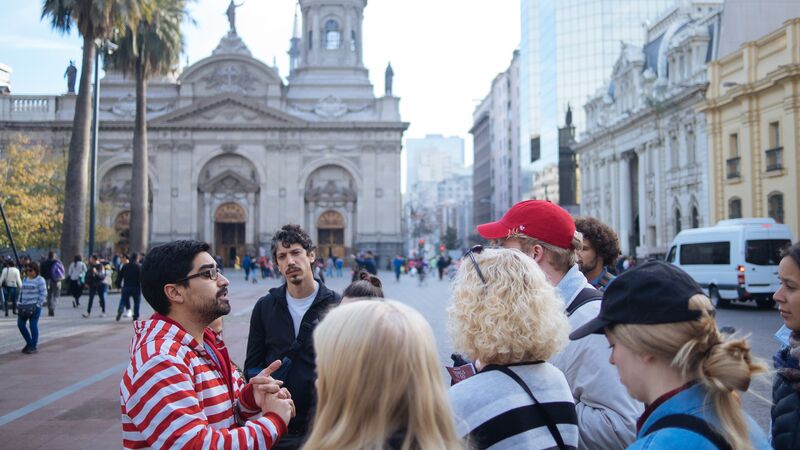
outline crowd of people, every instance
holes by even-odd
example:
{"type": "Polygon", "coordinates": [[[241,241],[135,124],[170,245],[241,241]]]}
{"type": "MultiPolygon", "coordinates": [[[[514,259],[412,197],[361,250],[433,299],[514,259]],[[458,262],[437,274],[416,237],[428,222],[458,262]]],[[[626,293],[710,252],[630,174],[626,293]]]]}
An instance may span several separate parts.
{"type": "Polygon", "coordinates": [[[257,301],[251,315],[246,358],[241,372],[232,364],[221,335],[219,319],[229,312],[228,281],[202,241],[177,241],[152,249],[141,267],[142,292],[156,312],[149,320],[136,322],[131,361],[120,385],[124,448],[200,447],[302,449],[667,449],[792,449],[800,444],[800,366],[800,243],[786,250],[780,265],[781,288],[774,296],[791,337],[786,347],[777,352],[772,426],[767,434],[742,409],[740,396],[767,367],[752,354],[748,340],[719,331],[710,299],[683,270],[662,261],[640,263],[615,276],[611,273],[619,250],[615,234],[594,219],[573,219],[566,211],[546,201],[526,201],[513,206],[499,221],[478,226],[478,232],[492,245],[472,247],[458,262],[448,309],[448,328],[454,348],[472,372],[448,388],[443,382],[433,332],[427,321],[413,308],[385,298],[381,280],[368,270],[358,271],[342,295],[326,287],[319,274],[314,244],[302,227],[287,224],[275,233],[270,251],[285,282],[257,301]]]}

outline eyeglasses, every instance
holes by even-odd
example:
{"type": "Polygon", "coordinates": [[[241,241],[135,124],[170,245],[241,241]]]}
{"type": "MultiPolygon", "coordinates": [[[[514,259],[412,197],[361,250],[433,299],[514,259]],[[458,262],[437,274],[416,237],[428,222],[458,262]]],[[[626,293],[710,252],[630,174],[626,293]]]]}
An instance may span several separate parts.
{"type": "Polygon", "coordinates": [[[464,257],[469,256],[474,266],[476,272],[479,277],[484,284],[487,283],[481,271],[477,261],[474,256],[474,254],[480,254],[484,249],[483,245],[478,244],[470,248],[464,255],[464,257]]]}
{"type": "Polygon", "coordinates": [[[203,277],[212,281],[216,281],[220,273],[221,273],[218,267],[207,269],[191,275],[185,277],[175,281],[174,284],[185,282],[198,277],[203,277]]]}

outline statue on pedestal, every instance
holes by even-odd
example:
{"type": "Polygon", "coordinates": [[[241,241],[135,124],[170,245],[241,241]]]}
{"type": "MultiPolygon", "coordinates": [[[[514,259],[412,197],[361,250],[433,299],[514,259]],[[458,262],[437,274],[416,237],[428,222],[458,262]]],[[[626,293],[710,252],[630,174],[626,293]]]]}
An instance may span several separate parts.
{"type": "Polygon", "coordinates": [[[75,94],[75,86],[77,74],[77,69],[75,65],[73,60],[70,60],[69,65],[66,70],[63,76],[67,78],[68,88],[68,94],[75,94]]]}
{"type": "Polygon", "coordinates": [[[235,4],[233,0],[231,0],[226,12],[229,22],[230,29],[229,30],[230,33],[236,34],[236,27],[235,23],[236,9],[244,4],[244,2],[239,4],[235,4]]]}
{"type": "Polygon", "coordinates": [[[387,66],[385,73],[385,96],[392,96],[392,91],[393,79],[394,73],[390,63],[387,66]]]}

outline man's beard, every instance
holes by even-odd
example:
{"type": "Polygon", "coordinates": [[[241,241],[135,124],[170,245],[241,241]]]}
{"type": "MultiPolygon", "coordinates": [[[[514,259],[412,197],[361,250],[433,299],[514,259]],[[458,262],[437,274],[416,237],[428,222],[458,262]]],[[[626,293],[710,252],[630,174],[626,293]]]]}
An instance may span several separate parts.
{"type": "Polygon", "coordinates": [[[219,290],[213,302],[206,302],[198,309],[197,313],[203,323],[210,323],[222,316],[229,314],[231,310],[230,302],[226,301],[222,301],[221,298],[227,294],[227,288],[219,290]]]}
{"type": "Polygon", "coordinates": [[[589,265],[585,263],[579,264],[579,268],[582,273],[586,274],[590,273],[595,270],[598,264],[598,258],[594,258],[591,265],[589,265]]]}

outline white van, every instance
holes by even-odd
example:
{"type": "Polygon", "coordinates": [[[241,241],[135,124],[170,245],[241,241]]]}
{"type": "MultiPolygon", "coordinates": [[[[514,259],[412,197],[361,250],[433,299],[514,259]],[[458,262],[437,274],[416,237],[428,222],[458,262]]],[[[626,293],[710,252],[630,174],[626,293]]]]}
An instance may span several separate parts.
{"type": "Polygon", "coordinates": [[[683,230],[676,236],[668,253],[666,260],[684,270],[705,289],[712,302],[719,308],[728,306],[732,300],[745,301],[755,300],[759,308],[769,309],[775,306],[771,296],[779,289],[778,269],[780,250],[792,243],[792,233],[787,225],[776,223],[773,219],[749,218],[718,221],[717,226],[683,230]]]}

